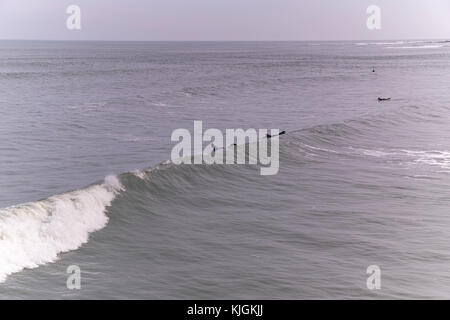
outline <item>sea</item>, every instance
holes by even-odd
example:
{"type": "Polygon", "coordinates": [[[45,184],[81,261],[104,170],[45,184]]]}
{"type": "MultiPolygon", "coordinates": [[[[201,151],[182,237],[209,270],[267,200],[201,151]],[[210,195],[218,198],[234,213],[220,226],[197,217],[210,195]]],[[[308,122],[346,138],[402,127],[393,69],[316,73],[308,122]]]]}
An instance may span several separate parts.
{"type": "Polygon", "coordinates": [[[0,41],[0,299],[435,299],[450,298],[450,40],[428,40],[312,42],[128,42],[0,41]],[[276,175],[261,176],[258,164],[173,164],[171,133],[181,128],[193,131],[194,121],[202,121],[205,128],[230,129],[279,129],[287,132],[279,138],[279,171],[276,175]]]}

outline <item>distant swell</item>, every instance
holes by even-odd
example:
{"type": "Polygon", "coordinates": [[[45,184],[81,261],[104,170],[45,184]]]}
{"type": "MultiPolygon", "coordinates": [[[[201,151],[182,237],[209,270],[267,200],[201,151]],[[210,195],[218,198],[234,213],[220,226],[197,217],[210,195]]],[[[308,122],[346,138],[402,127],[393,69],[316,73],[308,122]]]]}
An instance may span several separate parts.
{"type": "Polygon", "coordinates": [[[444,46],[445,45],[424,45],[420,46],[402,46],[392,47],[388,47],[386,48],[393,49],[429,49],[440,48],[444,46]]]}
{"type": "Polygon", "coordinates": [[[58,259],[58,254],[76,249],[88,241],[89,234],[105,227],[108,221],[105,211],[117,195],[123,188],[117,177],[109,175],[102,184],[94,185],[84,189],[53,196],[45,200],[11,207],[0,210],[0,282],[6,281],[7,276],[27,268],[35,268],[46,263],[53,262],[58,259]]]}
{"type": "Polygon", "coordinates": [[[414,41],[403,41],[381,42],[363,42],[355,43],[356,46],[368,46],[372,45],[379,46],[384,46],[389,49],[428,49],[439,48],[443,47],[450,42],[449,40],[440,40],[436,41],[428,40],[416,40],[414,41]]]}

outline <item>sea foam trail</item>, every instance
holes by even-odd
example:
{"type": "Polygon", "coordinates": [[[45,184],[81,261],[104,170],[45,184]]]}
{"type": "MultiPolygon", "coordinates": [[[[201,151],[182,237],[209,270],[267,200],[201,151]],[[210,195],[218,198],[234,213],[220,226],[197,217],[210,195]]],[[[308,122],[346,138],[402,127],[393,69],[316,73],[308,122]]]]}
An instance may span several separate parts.
{"type": "Polygon", "coordinates": [[[84,189],[53,196],[45,200],[11,207],[0,210],[0,282],[5,281],[8,275],[21,271],[26,268],[35,268],[41,265],[57,260],[58,254],[79,248],[83,244],[87,242],[90,233],[101,229],[106,226],[108,219],[106,215],[106,209],[120,191],[124,190],[117,176],[108,176],[102,184],[94,185],[84,189]]]}

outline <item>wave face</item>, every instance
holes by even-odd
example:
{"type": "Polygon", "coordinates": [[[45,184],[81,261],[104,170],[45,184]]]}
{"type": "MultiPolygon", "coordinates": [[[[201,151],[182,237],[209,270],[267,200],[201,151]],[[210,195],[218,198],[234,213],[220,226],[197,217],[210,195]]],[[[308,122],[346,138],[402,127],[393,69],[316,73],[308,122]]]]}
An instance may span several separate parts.
{"type": "Polygon", "coordinates": [[[60,253],[75,250],[88,241],[89,234],[105,227],[108,221],[106,210],[116,196],[123,188],[116,176],[108,176],[104,183],[64,194],[53,196],[45,200],[16,206],[0,210],[0,282],[5,281],[8,275],[18,272],[26,268],[35,268],[43,264],[56,261],[60,253]]]}

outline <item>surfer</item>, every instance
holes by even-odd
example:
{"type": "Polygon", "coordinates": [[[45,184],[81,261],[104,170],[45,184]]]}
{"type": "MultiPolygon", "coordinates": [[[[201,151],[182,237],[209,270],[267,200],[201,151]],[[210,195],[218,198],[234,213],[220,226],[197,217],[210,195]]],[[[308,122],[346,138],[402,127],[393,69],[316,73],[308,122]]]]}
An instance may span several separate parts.
{"type": "Polygon", "coordinates": [[[390,98],[382,98],[378,97],[378,101],[380,102],[381,101],[388,101],[392,99],[390,98]]]}
{"type": "MultiPolygon", "coordinates": [[[[282,135],[286,133],[286,131],[281,131],[278,135],[278,136],[282,135]]],[[[269,138],[274,137],[272,135],[268,134],[267,133],[266,137],[269,138]]]]}

